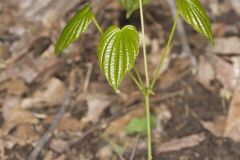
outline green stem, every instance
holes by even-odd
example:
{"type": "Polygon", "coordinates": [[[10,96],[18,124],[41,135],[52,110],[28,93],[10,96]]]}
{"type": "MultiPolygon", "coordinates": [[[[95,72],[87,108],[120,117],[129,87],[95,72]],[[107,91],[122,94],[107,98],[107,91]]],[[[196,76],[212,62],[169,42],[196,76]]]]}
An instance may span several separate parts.
{"type": "Polygon", "coordinates": [[[148,140],[147,138],[148,144],[148,160],[152,160],[152,152],[151,137],[151,126],[150,111],[150,96],[148,92],[145,96],[146,113],[147,121],[147,130],[148,140]]]}
{"type": "Polygon", "coordinates": [[[103,34],[103,31],[96,19],[94,15],[93,17],[93,21],[96,27],[101,34],[103,34]]]}
{"type": "Polygon", "coordinates": [[[142,87],[144,87],[144,85],[141,77],[139,73],[139,72],[136,67],[133,67],[134,70],[138,79],[138,80],[142,87]]]}
{"type": "Polygon", "coordinates": [[[144,92],[146,107],[146,112],[147,126],[148,144],[148,160],[152,160],[152,154],[151,137],[151,130],[150,113],[150,100],[149,79],[148,69],[147,58],[146,50],[145,35],[144,21],[143,10],[143,5],[142,0],[139,0],[140,14],[141,21],[142,37],[143,52],[144,58],[144,65],[146,81],[146,91],[144,91],[145,93],[144,92]]]}
{"type": "Polygon", "coordinates": [[[152,90],[155,84],[158,77],[159,77],[161,70],[162,67],[164,63],[164,61],[168,55],[169,53],[169,49],[174,35],[176,28],[179,16],[179,13],[176,13],[176,15],[173,26],[171,32],[171,33],[166,46],[161,55],[160,63],[158,65],[155,73],[151,84],[150,86],[150,90],[152,90]]]}
{"type": "Polygon", "coordinates": [[[142,82],[140,82],[133,76],[131,72],[129,72],[129,74],[132,79],[135,83],[140,91],[143,93],[144,93],[143,90],[144,86],[140,83],[142,82]]]}
{"type": "Polygon", "coordinates": [[[144,20],[143,11],[143,7],[142,0],[139,0],[140,10],[141,23],[142,35],[142,42],[143,48],[144,62],[145,76],[146,74],[145,78],[146,76],[146,87],[149,88],[149,77],[148,70],[147,59],[146,48],[145,37],[145,33],[144,20]]]}

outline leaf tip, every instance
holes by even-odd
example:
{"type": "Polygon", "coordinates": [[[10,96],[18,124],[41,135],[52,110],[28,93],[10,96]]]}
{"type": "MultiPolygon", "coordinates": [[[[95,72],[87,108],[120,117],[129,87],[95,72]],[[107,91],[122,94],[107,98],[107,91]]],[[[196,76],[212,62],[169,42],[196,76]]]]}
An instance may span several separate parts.
{"type": "Polygon", "coordinates": [[[210,40],[210,42],[213,49],[215,45],[215,42],[213,38],[210,40]]]}
{"type": "Polygon", "coordinates": [[[132,13],[131,12],[127,12],[126,17],[128,20],[130,18],[132,13]]]}
{"type": "Polygon", "coordinates": [[[122,92],[117,88],[114,89],[115,93],[120,94],[122,92]]]}

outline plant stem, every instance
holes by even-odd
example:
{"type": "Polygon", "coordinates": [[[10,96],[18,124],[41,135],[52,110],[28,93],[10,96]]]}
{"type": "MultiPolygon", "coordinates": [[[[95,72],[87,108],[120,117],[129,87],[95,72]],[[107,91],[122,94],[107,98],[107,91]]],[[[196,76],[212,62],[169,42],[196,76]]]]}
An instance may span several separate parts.
{"type": "Polygon", "coordinates": [[[140,91],[143,93],[145,92],[143,92],[144,86],[140,83],[142,82],[140,82],[133,76],[131,72],[129,72],[129,74],[132,79],[135,83],[140,91]]]}
{"type": "Polygon", "coordinates": [[[135,66],[133,68],[139,81],[139,82],[142,86],[143,88],[144,86],[144,85],[141,77],[139,73],[139,72],[135,66]]]}
{"type": "Polygon", "coordinates": [[[145,72],[146,82],[146,87],[149,88],[149,77],[148,70],[147,59],[146,48],[145,37],[145,33],[144,20],[143,11],[143,7],[142,0],[139,0],[140,10],[141,23],[142,35],[142,43],[143,47],[144,63],[145,72]]]}
{"type": "Polygon", "coordinates": [[[152,160],[152,154],[151,137],[151,128],[150,111],[150,95],[149,84],[150,86],[149,79],[148,69],[147,58],[146,50],[145,35],[144,21],[143,10],[143,5],[142,0],[139,0],[140,16],[141,20],[142,38],[143,51],[144,59],[145,76],[146,78],[146,90],[144,94],[145,98],[146,108],[146,112],[147,126],[148,144],[148,160],[152,160]]]}
{"type": "Polygon", "coordinates": [[[152,153],[151,138],[151,126],[150,111],[150,95],[148,92],[145,96],[146,113],[147,123],[147,128],[148,140],[147,138],[148,144],[148,160],[152,160],[152,153]]]}
{"type": "Polygon", "coordinates": [[[160,63],[158,65],[151,84],[150,87],[151,91],[152,90],[156,82],[156,81],[160,74],[162,66],[163,66],[164,62],[164,61],[168,55],[169,53],[170,46],[175,32],[179,16],[179,13],[176,13],[176,14],[173,26],[171,31],[170,36],[168,40],[167,44],[165,48],[161,54],[160,63]]]}
{"type": "Polygon", "coordinates": [[[93,21],[96,27],[101,34],[103,34],[103,31],[96,19],[94,15],[93,17],[93,21]]]}

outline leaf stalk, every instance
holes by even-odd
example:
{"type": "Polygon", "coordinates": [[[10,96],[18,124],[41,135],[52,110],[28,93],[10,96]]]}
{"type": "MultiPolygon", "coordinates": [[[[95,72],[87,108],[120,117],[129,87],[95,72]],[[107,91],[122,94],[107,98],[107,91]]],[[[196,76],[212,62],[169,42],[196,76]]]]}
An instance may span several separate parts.
{"type": "Polygon", "coordinates": [[[96,19],[94,15],[93,17],[93,21],[96,27],[101,34],[103,34],[103,31],[96,19]]]}
{"type": "Polygon", "coordinates": [[[157,79],[160,75],[162,67],[165,61],[166,57],[168,57],[171,43],[175,32],[179,16],[179,13],[177,12],[175,17],[173,27],[172,27],[170,35],[166,46],[161,54],[160,61],[160,62],[157,67],[157,68],[153,77],[153,79],[150,86],[150,90],[153,90],[155,84],[157,79]]]}

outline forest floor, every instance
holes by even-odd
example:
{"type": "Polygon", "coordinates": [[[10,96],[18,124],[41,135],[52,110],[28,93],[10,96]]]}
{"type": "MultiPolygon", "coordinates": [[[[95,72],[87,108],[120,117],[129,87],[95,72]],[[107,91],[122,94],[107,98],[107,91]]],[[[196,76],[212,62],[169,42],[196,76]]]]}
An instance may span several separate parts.
{"type": "MultiPolygon", "coordinates": [[[[0,0],[0,160],[118,160],[145,160],[147,153],[147,137],[140,135],[127,135],[126,128],[132,119],[138,117],[144,117],[145,110],[143,98],[128,75],[121,84],[121,94],[115,94],[100,71],[97,61],[97,46],[100,35],[93,24],[81,38],[64,51],[63,55],[59,57],[54,54],[54,46],[59,35],[64,26],[74,13],[84,5],[85,1],[79,0],[66,1],[62,0],[0,0]]],[[[240,0],[202,0],[211,20],[215,43],[214,48],[199,34],[194,31],[188,24],[183,24],[187,34],[176,32],[171,49],[171,54],[166,61],[165,66],[154,90],[156,94],[151,97],[151,111],[156,120],[156,126],[152,130],[153,160],[240,160],[240,11],[240,0]],[[187,43],[181,43],[187,38],[187,43]],[[189,48],[188,53],[184,52],[189,48]]],[[[151,76],[159,60],[160,54],[166,43],[173,21],[172,12],[166,0],[153,0],[150,4],[144,7],[145,14],[148,60],[150,65],[149,69],[151,76]]],[[[123,26],[127,24],[135,25],[140,32],[140,18],[138,12],[134,13],[130,19],[126,19],[124,10],[117,0],[93,0],[92,8],[100,24],[105,29],[110,25],[116,25],[123,26]]],[[[142,77],[144,76],[143,55],[140,53],[136,63],[142,77]]]]}

